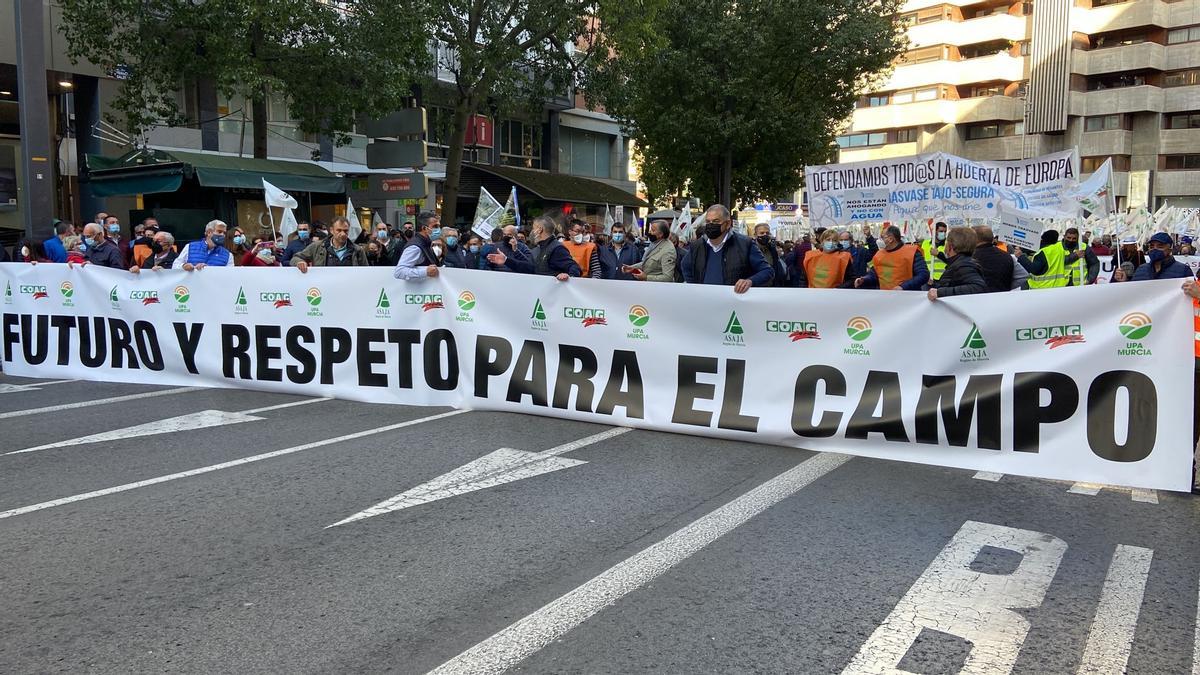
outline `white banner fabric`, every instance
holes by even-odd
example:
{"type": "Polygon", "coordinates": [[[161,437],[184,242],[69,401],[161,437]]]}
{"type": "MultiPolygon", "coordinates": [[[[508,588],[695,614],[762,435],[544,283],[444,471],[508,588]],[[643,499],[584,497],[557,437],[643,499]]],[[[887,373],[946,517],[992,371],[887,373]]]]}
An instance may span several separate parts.
{"type": "Polygon", "coordinates": [[[805,167],[805,181],[812,227],[835,227],[867,222],[916,220],[923,222],[928,219],[947,222],[951,226],[968,225],[967,219],[998,219],[1000,207],[1029,212],[1026,216],[1041,218],[1073,218],[1079,214],[1079,203],[1071,194],[1078,185],[1079,161],[1075,149],[1034,158],[1003,162],[970,160],[943,152],[872,161],[805,167]]]}
{"type": "Polygon", "coordinates": [[[929,300],[921,293],[760,288],[738,296],[728,287],[554,278],[448,269],[434,279],[406,283],[377,268],[291,270],[239,268],[129,273],[90,266],[0,264],[0,337],[5,373],[16,376],[239,388],[374,402],[508,411],[1000,473],[1184,491],[1191,487],[1193,388],[1189,375],[1193,361],[1191,305],[1172,280],[929,300]]]}

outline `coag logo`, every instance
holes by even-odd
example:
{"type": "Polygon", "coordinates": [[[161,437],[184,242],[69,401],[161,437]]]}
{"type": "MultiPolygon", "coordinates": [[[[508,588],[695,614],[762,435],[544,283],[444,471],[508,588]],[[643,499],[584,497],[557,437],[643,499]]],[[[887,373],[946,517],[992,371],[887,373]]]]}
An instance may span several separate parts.
{"type": "Polygon", "coordinates": [[[1152,329],[1152,322],[1149,316],[1140,312],[1134,312],[1126,315],[1121,319],[1118,327],[1122,335],[1127,339],[1131,341],[1139,341],[1148,336],[1152,329]]]}
{"type": "Polygon", "coordinates": [[[408,294],[404,295],[404,303],[407,305],[421,305],[422,311],[426,312],[437,309],[444,309],[443,299],[442,295],[408,294]]]}
{"type": "Polygon", "coordinates": [[[869,319],[865,317],[860,316],[850,319],[847,325],[847,334],[854,342],[862,342],[868,339],[872,333],[873,327],[869,319]]]}
{"type": "Polygon", "coordinates": [[[723,333],[723,344],[737,346],[745,346],[744,329],[736,314],[736,311],[732,311],[727,321],[723,333]]]}
{"type": "Polygon", "coordinates": [[[564,307],[564,317],[570,319],[579,319],[584,327],[600,325],[607,325],[605,310],[593,308],[564,307]]]}
{"type": "Polygon", "coordinates": [[[158,291],[138,290],[134,290],[130,292],[130,300],[139,301],[145,306],[159,303],[158,291]]]}
{"type": "Polygon", "coordinates": [[[290,293],[284,292],[260,292],[259,297],[261,302],[272,304],[276,308],[290,307],[293,306],[290,293]]]}
{"type": "Polygon", "coordinates": [[[628,316],[628,320],[634,327],[643,328],[650,322],[650,314],[647,308],[641,305],[634,305],[629,309],[628,316]]]}
{"type": "Polygon", "coordinates": [[[318,307],[322,301],[322,295],[320,290],[316,287],[308,289],[306,296],[306,302],[312,307],[318,307]]]}
{"type": "Polygon", "coordinates": [[[181,285],[176,287],[173,292],[176,303],[185,304],[190,300],[190,290],[185,286],[181,285]]]}
{"type": "Polygon", "coordinates": [[[768,333],[784,333],[788,334],[791,341],[795,342],[807,339],[821,339],[816,322],[795,321],[767,320],[765,328],[768,333]]]}
{"type": "Polygon", "coordinates": [[[21,285],[19,288],[19,292],[24,295],[31,295],[33,300],[44,299],[48,297],[47,287],[42,285],[21,285]]]}
{"type": "Polygon", "coordinates": [[[1016,330],[1016,338],[1017,342],[1042,341],[1051,349],[1054,349],[1069,344],[1084,343],[1085,339],[1080,324],[1047,326],[1040,327],[1020,328],[1016,330]]]}
{"type": "Polygon", "coordinates": [[[960,361],[967,362],[984,361],[989,359],[986,350],[987,345],[977,325],[973,324],[972,327],[960,348],[961,352],[960,361]]]}
{"type": "Polygon", "coordinates": [[[60,284],[59,291],[63,298],[63,306],[73,306],[73,302],[72,300],[74,293],[74,288],[70,281],[65,281],[60,284]]]}

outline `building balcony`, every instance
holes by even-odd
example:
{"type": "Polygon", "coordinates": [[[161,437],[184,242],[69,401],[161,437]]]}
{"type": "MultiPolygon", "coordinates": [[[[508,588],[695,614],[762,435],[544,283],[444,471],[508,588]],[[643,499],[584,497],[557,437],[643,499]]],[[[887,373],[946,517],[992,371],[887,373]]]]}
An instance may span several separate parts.
{"type": "Polygon", "coordinates": [[[1086,132],[1081,134],[1078,151],[1081,157],[1115,155],[1131,155],[1132,141],[1133,132],[1125,130],[1117,129],[1113,130],[1086,132]]]}
{"type": "Polygon", "coordinates": [[[1192,86],[1174,87],[1163,89],[1163,103],[1162,112],[1168,113],[1200,110],[1200,85],[1190,85],[1192,86]]]}
{"type": "Polygon", "coordinates": [[[995,161],[1008,160],[1018,160],[1024,157],[1033,157],[1049,153],[1047,138],[1040,134],[1029,134],[970,140],[964,141],[962,154],[966,159],[995,161]]]}
{"type": "Polygon", "coordinates": [[[919,153],[918,144],[914,142],[908,143],[895,143],[874,147],[842,149],[839,154],[839,163],[866,161],[904,157],[919,153]]]}
{"type": "Polygon", "coordinates": [[[1092,34],[1131,28],[1150,26],[1168,27],[1170,17],[1170,5],[1162,0],[1134,0],[1134,1],[1092,8],[1072,7],[1071,29],[1075,32],[1092,34]]]}
{"type": "Polygon", "coordinates": [[[994,121],[1021,121],[1023,117],[1023,100],[1005,96],[989,96],[955,100],[938,100],[907,104],[856,109],[853,114],[851,131],[856,132],[927,125],[937,125],[994,121]]]}
{"type": "Polygon", "coordinates": [[[912,48],[942,44],[961,46],[1004,39],[1016,42],[1026,39],[1026,17],[1001,14],[957,22],[939,21],[911,26],[907,32],[912,44],[912,48]]]}
{"type": "Polygon", "coordinates": [[[1163,45],[1150,42],[1138,44],[1090,50],[1073,50],[1072,55],[1071,73],[1085,75],[1094,75],[1144,69],[1164,70],[1167,62],[1166,49],[1163,45]]]}
{"type": "Polygon", "coordinates": [[[1025,61],[1024,57],[1014,57],[1005,52],[988,56],[958,61],[942,60],[910,65],[902,65],[895,68],[888,82],[882,89],[889,90],[913,89],[935,84],[961,85],[970,83],[999,81],[1016,82],[1024,79],[1025,61]]]}
{"type": "Polygon", "coordinates": [[[1200,170],[1183,170],[1163,171],[1155,171],[1154,178],[1153,193],[1154,197],[1177,196],[1200,196],[1200,170]]]}
{"type": "Polygon", "coordinates": [[[977,4],[980,0],[907,0],[900,12],[904,13],[945,5],[950,5],[960,7],[977,4]]]}
{"type": "MultiPolygon", "coordinates": [[[[1165,46],[1166,57],[1164,70],[1178,70],[1196,67],[1200,62],[1200,42],[1187,43],[1165,46]]],[[[1195,21],[1200,22],[1200,10],[1196,15],[1195,21]]]]}
{"type": "Polygon", "coordinates": [[[1141,112],[1163,112],[1163,88],[1147,85],[1083,92],[1072,92],[1069,104],[1069,114],[1077,116],[1089,116],[1141,112]]]}
{"type": "Polygon", "coordinates": [[[1195,153],[1200,151],[1200,129],[1166,129],[1160,132],[1159,154],[1180,154],[1195,153]]]}

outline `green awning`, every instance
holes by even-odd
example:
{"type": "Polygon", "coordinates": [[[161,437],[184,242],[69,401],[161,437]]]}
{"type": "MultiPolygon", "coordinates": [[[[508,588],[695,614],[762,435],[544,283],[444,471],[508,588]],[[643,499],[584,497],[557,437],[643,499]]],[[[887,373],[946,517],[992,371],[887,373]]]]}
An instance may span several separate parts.
{"type": "Polygon", "coordinates": [[[558,174],[537,170],[505,166],[498,166],[479,164],[467,164],[463,166],[503,179],[546,200],[599,205],[603,204],[620,205],[634,207],[648,207],[649,204],[634,194],[598,180],[565,174],[558,174]]]}
{"type": "Polygon", "coordinates": [[[343,193],[345,188],[342,178],[311,162],[270,160],[178,151],[138,150],[116,159],[88,155],[89,178],[94,195],[101,196],[134,195],[179,190],[184,177],[194,177],[202,186],[216,188],[244,188],[261,190],[264,179],[282,190],[292,192],[343,193]]]}

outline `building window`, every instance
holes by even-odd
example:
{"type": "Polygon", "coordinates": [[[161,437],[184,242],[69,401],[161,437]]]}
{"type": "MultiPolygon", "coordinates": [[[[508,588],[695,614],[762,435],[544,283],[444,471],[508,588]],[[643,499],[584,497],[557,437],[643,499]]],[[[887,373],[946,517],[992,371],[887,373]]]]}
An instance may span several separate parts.
{"type": "Polygon", "coordinates": [[[499,131],[500,161],[503,165],[538,169],[542,167],[541,154],[541,132],[540,127],[513,120],[506,120],[501,123],[499,131]]]}
{"type": "Polygon", "coordinates": [[[889,95],[885,94],[880,94],[876,95],[867,96],[866,103],[866,107],[878,107],[888,105],[889,101],[889,95]]]}
{"type": "Polygon", "coordinates": [[[1167,38],[1167,44],[1169,45],[1200,41],[1200,26],[1194,26],[1186,28],[1174,29],[1168,31],[1167,38]]]}
{"type": "Polygon", "coordinates": [[[572,175],[605,178],[611,178],[611,153],[615,137],[605,134],[594,133],[572,128],[561,127],[559,152],[561,173],[572,175]]]}
{"type": "Polygon", "coordinates": [[[1019,52],[1021,56],[1030,56],[1032,51],[1031,46],[1031,41],[1029,40],[1019,41],[1019,52]]]}
{"type": "Polygon", "coordinates": [[[919,133],[918,129],[914,128],[908,128],[904,129],[898,129],[896,132],[896,143],[908,143],[917,141],[919,133]]]}
{"type": "Polygon", "coordinates": [[[971,97],[999,96],[1004,94],[1004,85],[996,85],[974,86],[971,90],[971,97]]]}
{"type": "Polygon", "coordinates": [[[844,149],[848,148],[865,147],[883,145],[887,143],[887,132],[877,132],[875,133],[864,133],[839,136],[836,140],[840,148],[844,149]]]}
{"type": "Polygon", "coordinates": [[[944,47],[938,46],[929,48],[914,50],[906,53],[901,60],[901,64],[910,65],[931,62],[941,60],[946,56],[944,47]]]}
{"type": "Polygon", "coordinates": [[[1192,112],[1179,113],[1169,115],[1167,119],[1166,129],[1200,129],[1200,111],[1194,111],[1192,112]]]}
{"type": "Polygon", "coordinates": [[[1092,8],[1119,4],[1132,1],[1133,0],[1092,0],[1092,8]]]}
{"type": "Polygon", "coordinates": [[[967,140],[973,140],[1020,135],[1024,134],[1023,122],[1015,123],[995,123],[971,125],[966,127],[966,136],[967,140]]]}
{"type": "Polygon", "coordinates": [[[1087,117],[1085,119],[1085,127],[1084,131],[1090,132],[1095,131],[1114,130],[1122,128],[1122,116],[1118,114],[1110,115],[1087,117]]]}
{"type": "Polygon", "coordinates": [[[1112,162],[1112,167],[1114,171],[1128,171],[1130,167],[1130,158],[1127,154],[1117,156],[1104,156],[1082,157],[1080,167],[1081,173],[1091,173],[1096,171],[1107,160],[1111,158],[1112,162]]]}
{"type": "Polygon", "coordinates": [[[1169,87],[1186,86],[1200,84],[1200,69],[1193,69],[1163,74],[1163,87],[1169,87]]]}
{"type": "Polygon", "coordinates": [[[1146,81],[1144,75],[1114,75],[1112,76],[1089,77],[1087,81],[1087,87],[1088,91],[1094,91],[1145,85],[1146,81]]]}
{"type": "Polygon", "coordinates": [[[1098,49],[1132,45],[1146,42],[1147,38],[1146,34],[1126,34],[1119,33],[1115,34],[1096,36],[1094,39],[1093,49],[1098,49]]]}
{"type": "Polygon", "coordinates": [[[1183,154],[1179,155],[1165,155],[1164,170],[1200,170],[1200,154],[1183,154]]]}

